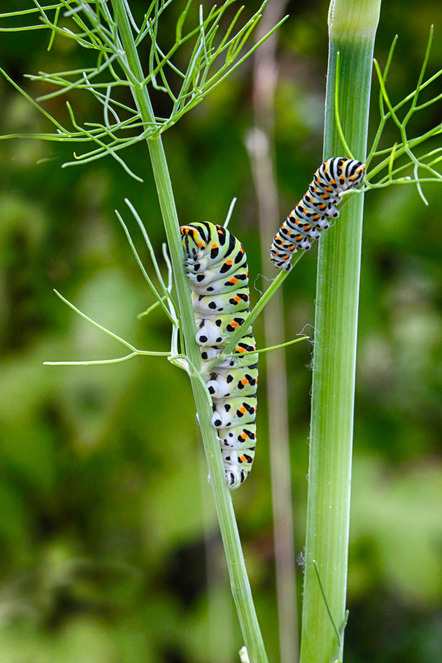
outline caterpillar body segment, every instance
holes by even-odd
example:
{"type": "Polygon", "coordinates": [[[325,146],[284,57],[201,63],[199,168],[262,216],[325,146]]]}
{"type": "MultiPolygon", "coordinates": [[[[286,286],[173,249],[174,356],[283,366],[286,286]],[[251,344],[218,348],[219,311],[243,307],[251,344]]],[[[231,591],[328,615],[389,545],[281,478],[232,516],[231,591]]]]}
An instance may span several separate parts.
{"type": "Polygon", "coordinates": [[[223,296],[217,297],[212,293],[205,295],[196,293],[192,293],[192,302],[195,313],[210,315],[217,313],[224,313],[224,314],[244,311],[248,311],[250,298],[248,286],[244,286],[239,288],[222,293],[215,293],[223,296]]]}
{"type": "Polygon", "coordinates": [[[219,345],[223,346],[227,344],[231,336],[244,322],[244,317],[240,315],[225,316],[214,316],[214,320],[202,317],[199,312],[195,317],[195,321],[197,329],[196,340],[200,346],[212,346],[219,345]]]}
{"type": "Polygon", "coordinates": [[[230,489],[235,489],[245,481],[252,468],[255,452],[255,447],[250,447],[245,451],[239,452],[233,449],[222,449],[222,453],[225,472],[226,481],[230,489]]]}
{"type": "MultiPolygon", "coordinates": [[[[184,266],[191,288],[196,327],[196,341],[200,347],[202,361],[213,360],[222,353],[233,333],[242,326],[249,310],[249,298],[247,257],[241,244],[228,230],[218,225],[205,223],[191,223],[181,227],[182,242],[184,250],[184,266]]],[[[255,452],[258,369],[257,365],[256,342],[249,327],[234,349],[232,357],[226,357],[206,374],[206,384],[212,400],[212,425],[216,428],[222,455],[227,485],[232,489],[236,489],[244,482],[251,470],[255,452]],[[253,354],[242,356],[246,351],[253,354]]]]}
{"type": "Polygon", "coordinates": [[[258,378],[258,368],[248,367],[246,371],[241,371],[241,375],[234,374],[230,371],[217,368],[217,372],[212,372],[207,383],[207,387],[211,396],[212,400],[219,399],[232,398],[238,396],[248,396],[256,393],[258,378]]]}
{"type": "Polygon", "coordinates": [[[247,424],[254,423],[256,414],[256,394],[248,397],[230,398],[225,398],[221,401],[214,402],[214,409],[212,417],[212,424],[218,429],[223,429],[247,424]]]}
{"type": "Polygon", "coordinates": [[[311,242],[319,238],[321,230],[326,230],[330,225],[329,219],[337,218],[339,214],[337,207],[340,201],[340,194],[345,191],[358,188],[362,183],[365,173],[365,164],[343,157],[334,157],[324,162],[315,173],[307,191],[303,198],[290,213],[276,234],[272,243],[270,251],[270,259],[278,269],[287,270],[291,269],[291,260],[294,254],[300,249],[307,250],[311,248],[311,242]]]}

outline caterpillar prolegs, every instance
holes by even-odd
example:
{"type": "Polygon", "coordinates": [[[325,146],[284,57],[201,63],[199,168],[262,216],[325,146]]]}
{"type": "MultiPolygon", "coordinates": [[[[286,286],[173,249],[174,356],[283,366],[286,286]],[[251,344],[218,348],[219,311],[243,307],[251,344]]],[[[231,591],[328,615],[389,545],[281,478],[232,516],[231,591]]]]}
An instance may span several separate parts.
{"type": "Polygon", "coordinates": [[[307,250],[311,248],[310,240],[315,240],[319,238],[321,230],[327,229],[330,224],[328,219],[339,217],[339,212],[335,206],[340,202],[340,193],[360,186],[365,175],[365,165],[358,161],[342,157],[334,157],[324,162],[315,173],[306,193],[281,226],[274,238],[270,251],[270,259],[278,269],[290,270],[292,256],[300,249],[307,250]]]}
{"type": "MultiPolygon", "coordinates": [[[[186,224],[180,228],[185,255],[184,264],[190,284],[197,331],[196,338],[203,361],[211,360],[221,354],[233,332],[242,325],[249,310],[248,268],[246,255],[241,244],[235,236],[221,226],[206,222],[186,224]]],[[[239,356],[225,359],[211,370],[206,376],[207,387],[212,399],[213,408],[212,423],[216,429],[222,453],[226,482],[231,489],[237,488],[244,482],[251,470],[255,452],[258,367],[257,369],[258,354],[241,357],[242,353],[256,350],[256,344],[250,327],[231,353],[239,356]]]]}

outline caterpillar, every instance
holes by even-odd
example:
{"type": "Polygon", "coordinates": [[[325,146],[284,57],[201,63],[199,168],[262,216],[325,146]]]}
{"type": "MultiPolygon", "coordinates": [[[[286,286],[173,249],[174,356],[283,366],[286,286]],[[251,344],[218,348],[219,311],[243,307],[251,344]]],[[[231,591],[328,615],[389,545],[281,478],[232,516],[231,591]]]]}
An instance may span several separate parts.
{"type": "MultiPolygon", "coordinates": [[[[180,228],[184,254],[184,266],[191,288],[196,327],[196,341],[199,346],[203,363],[216,358],[226,346],[233,332],[242,325],[249,310],[250,294],[249,295],[247,257],[239,240],[224,227],[207,222],[186,224],[180,228]]],[[[255,454],[258,369],[258,353],[241,357],[242,353],[256,351],[256,343],[250,327],[231,352],[239,357],[228,357],[208,371],[204,371],[207,387],[212,400],[212,424],[216,428],[222,454],[226,481],[229,488],[236,489],[244,482],[251,470],[255,454]]]]}
{"type": "Polygon", "coordinates": [[[335,157],[326,161],[317,169],[306,193],[302,199],[290,213],[279,229],[274,238],[270,250],[270,259],[278,269],[290,270],[292,256],[300,249],[307,250],[311,248],[310,240],[318,240],[321,231],[330,227],[329,218],[338,218],[339,212],[335,206],[340,202],[340,193],[360,186],[365,175],[365,164],[358,161],[343,157],[335,157]]]}

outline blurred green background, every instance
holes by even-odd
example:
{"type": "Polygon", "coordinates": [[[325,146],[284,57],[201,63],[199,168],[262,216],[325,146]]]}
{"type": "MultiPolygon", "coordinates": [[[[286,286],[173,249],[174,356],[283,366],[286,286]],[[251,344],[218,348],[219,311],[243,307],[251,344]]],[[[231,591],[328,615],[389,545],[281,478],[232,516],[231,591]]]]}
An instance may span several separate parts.
{"type": "MultiPolygon", "coordinates": [[[[232,603],[186,375],[159,358],[136,359],[121,365],[90,368],[42,367],[43,360],[95,359],[120,355],[120,346],[76,316],[53,295],[54,287],[84,312],[143,349],[169,349],[169,326],[160,311],[141,321],[135,316],[153,302],[113,212],[123,212],[147,265],[147,253],[123,202],[128,196],[141,215],[159,252],[164,236],[145,146],[141,145],[126,153],[129,164],[144,177],[144,184],[136,183],[110,158],[84,167],[60,169],[72,156],[71,146],[18,140],[0,142],[0,338],[2,354],[0,378],[0,663],[231,663],[242,643],[232,603]]],[[[435,663],[442,660],[441,575],[442,529],[442,467],[438,438],[441,414],[436,392],[440,382],[440,256],[436,239],[440,224],[440,187],[424,187],[431,206],[425,207],[413,187],[395,187],[367,194],[363,253],[355,424],[355,448],[345,661],[349,663],[435,663]]],[[[223,222],[232,197],[239,197],[230,227],[248,249],[253,299],[259,297],[253,281],[261,270],[256,198],[244,139],[253,125],[251,60],[202,104],[166,133],[164,140],[181,221],[223,222]]],[[[282,218],[302,196],[321,159],[327,43],[327,2],[288,2],[289,19],[279,31],[279,82],[276,94],[276,163],[282,218]]],[[[272,663],[279,661],[268,462],[271,445],[266,429],[265,375],[263,370],[258,419],[260,434],[253,474],[234,498],[257,610],[272,663]]],[[[397,101],[414,88],[431,24],[436,23],[435,45],[429,60],[429,74],[437,70],[441,55],[440,0],[384,2],[375,53],[382,65],[395,33],[400,34],[388,87],[397,101]]],[[[303,548],[307,483],[311,346],[307,342],[288,349],[292,469],[297,555],[303,548]]],[[[0,35],[0,66],[35,96],[47,90],[22,78],[23,73],[85,66],[84,54],[58,39],[49,55],[45,31],[0,35]]],[[[286,340],[313,324],[317,248],[312,249],[285,283],[286,340]]],[[[41,116],[1,77],[0,82],[1,133],[48,130],[41,116]]],[[[433,106],[413,119],[414,136],[435,125],[441,111],[433,106]]],[[[77,112],[85,119],[94,112],[89,97],[76,98],[77,112]]],[[[59,97],[46,105],[66,121],[64,101],[59,97]]],[[[12,11],[24,3],[3,0],[1,11],[12,11]]],[[[175,2],[169,13],[171,27],[183,3],[175,2]]],[[[262,322],[254,327],[258,344],[263,344],[262,322]]],[[[130,0],[138,14],[147,4],[130,0]]],[[[378,118],[373,100],[373,130],[378,118]]],[[[387,132],[387,146],[397,138],[387,132]]],[[[250,1],[246,14],[258,5],[250,1]]]]}

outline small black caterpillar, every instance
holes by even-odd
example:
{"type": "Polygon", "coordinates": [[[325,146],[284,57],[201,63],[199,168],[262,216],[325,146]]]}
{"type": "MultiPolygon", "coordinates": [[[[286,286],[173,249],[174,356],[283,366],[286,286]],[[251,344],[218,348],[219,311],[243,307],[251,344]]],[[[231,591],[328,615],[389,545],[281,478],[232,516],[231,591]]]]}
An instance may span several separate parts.
{"type": "MultiPolygon", "coordinates": [[[[222,226],[204,222],[185,225],[180,228],[185,257],[184,261],[186,273],[190,283],[197,332],[196,337],[203,361],[212,360],[222,353],[234,331],[243,324],[249,309],[249,300],[247,257],[241,244],[235,236],[222,226]]],[[[250,327],[231,353],[239,356],[225,359],[206,374],[207,387],[212,399],[213,407],[212,424],[216,428],[223,458],[226,482],[231,489],[237,488],[244,482],[251,470],[255,454],[258,369],[258,353],[242,357],[242,353],[256,351],[256,343],[250,327]]]]}
{"type": "Polygon", "coordinates": [[[312,247],[309,239],[315,240],[320,237],[320,231],[329,228],[329,218],[335,218],[340,216],[336,206],[340,201],[340,193],[360,186],[365,175],[365,164],[358,161],[343,157],[334,157],[324,162],[314,174],[313,179],[305,195],[281,226],[273,240],[270,251],[270,259],[278,269],[290,270],[292,256],[300,249],[308,250],[312,247]]]}

